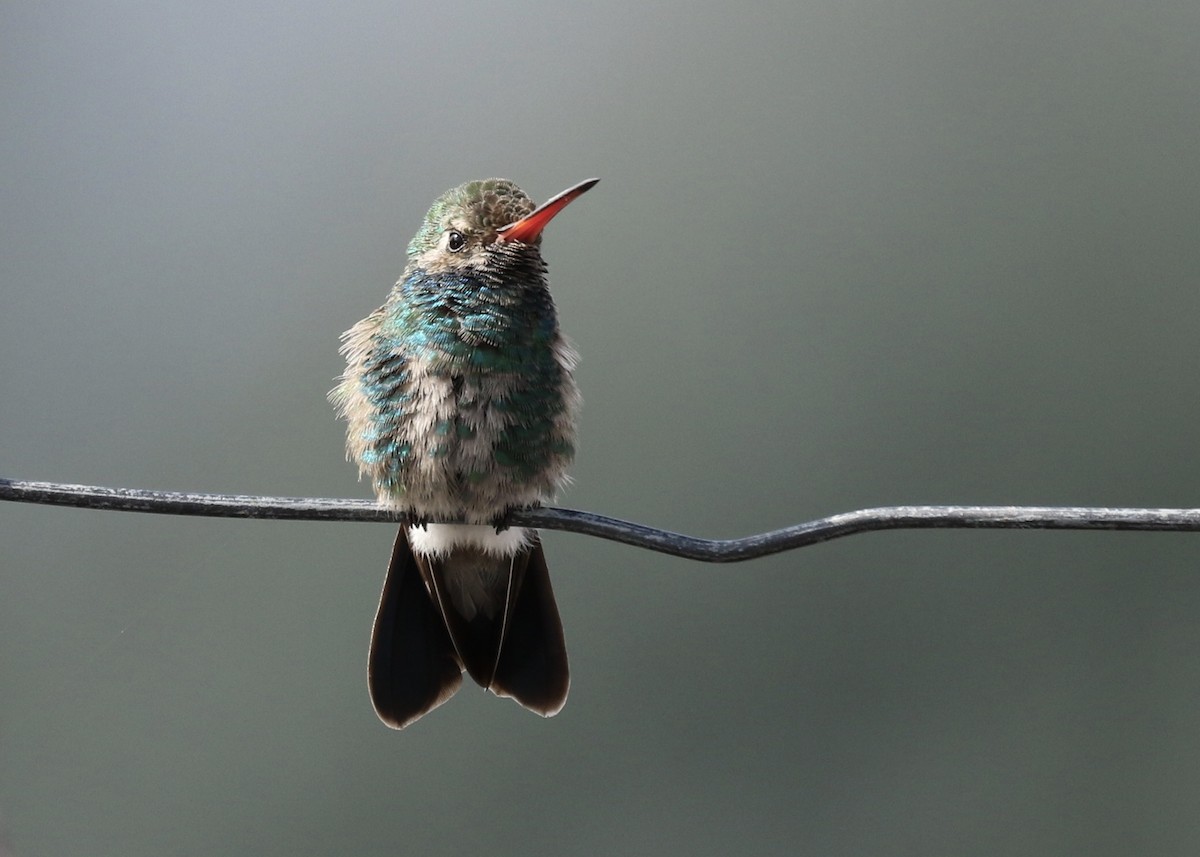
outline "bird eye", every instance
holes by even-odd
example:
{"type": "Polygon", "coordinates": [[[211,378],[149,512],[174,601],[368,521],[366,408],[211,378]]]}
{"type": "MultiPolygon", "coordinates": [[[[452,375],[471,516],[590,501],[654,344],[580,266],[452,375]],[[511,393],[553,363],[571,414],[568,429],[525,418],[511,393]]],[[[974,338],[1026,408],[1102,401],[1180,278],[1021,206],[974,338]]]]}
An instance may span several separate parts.
{"type": "Polygon", "coordinates": [[[447,239],[447,247],[450,252],[458,252],[466,245],[466,239],[462,234],[456,231],[449,231],[447,239]]]}

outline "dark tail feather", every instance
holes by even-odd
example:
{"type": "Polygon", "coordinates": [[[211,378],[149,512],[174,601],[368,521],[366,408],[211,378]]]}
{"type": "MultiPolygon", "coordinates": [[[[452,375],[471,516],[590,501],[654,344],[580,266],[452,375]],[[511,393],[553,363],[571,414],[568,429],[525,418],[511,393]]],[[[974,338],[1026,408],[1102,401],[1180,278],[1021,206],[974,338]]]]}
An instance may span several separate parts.
{"type": "Polygon", "coordinates": [[[450,557],[428,560],[418,556],[417,561],[441,607],[447,629],[463,666],[476,682],[500,696],[513,698],[522,705],[547,717],[558,712],[564,705],[570,680],[563,633],[540,541],[534,543],[513,557],[498,557],[473,548],[456,548],[450,557]],[[473,594],[468,599],[461,595],[463,578],[477,583],[473,594]]]}
{"type": "Polygon", "coordinates": [[[440,612],[427,591],[408,541],[405,527],[401,527],[394,546],[373,630],[368,663],[369,686],[373,705],[380,719],[391,728],[402,728],[448,700],[461,685],[462,668],[440,612]]]}
{"type": "Polygon", "coordinates": [[[565,704],[569,687],[569,671],[564,636],[541,543],[536,540],[528,553],[518,557],[514,566],[526,561],[522,575],[514,568],[512,589],[509,599],[503,639],[490,689],[499,696],[513,698],[523,706],[547,717],[558,713],[565,704]]]}
{"type": "Polygon", "coordinates": [[[416,561],[436,602],[440,607],[445,626],[465,670],[475,682],[486,688],[492,683],[498,655],[503,645],[504,621],[511,590],[519,585],[524,572],[524,557],[519,555],[515,558],[495,556],[475,548],[460,545],[447,556],[429,558],[417,556],[416,561]]]}

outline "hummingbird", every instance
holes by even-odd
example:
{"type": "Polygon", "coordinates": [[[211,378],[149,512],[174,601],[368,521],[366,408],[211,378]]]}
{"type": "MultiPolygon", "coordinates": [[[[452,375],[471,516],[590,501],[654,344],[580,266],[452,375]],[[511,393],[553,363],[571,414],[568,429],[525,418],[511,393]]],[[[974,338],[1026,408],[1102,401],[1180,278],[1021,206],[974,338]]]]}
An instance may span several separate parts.
{"type": "Polygon", "coordinates": [[[461,687],[463,671],[484,688],[549,718],[562,709],[568,695],[569,673],[563,632],[538,531],[504,524],[509,512],[546,503],[570,480],[566,471],[573,457],[580,396],[573,376],[578,354],[560,332],[540,247],[543,229],[564,207],[599,182],[589,178],[537,206],[514,182],[496,178],[468,182],[446,192],[433,203],[407,249],[406,267],[382,306],[342,334],[341,352],[348,364],[329,397],[347,425],[347,455],[371,481],[379,502],[401,512],[403,522],[394,544],[372,632],[367,678],[374,710],[386,725],[400,730],[448,700],[461,687]]]}

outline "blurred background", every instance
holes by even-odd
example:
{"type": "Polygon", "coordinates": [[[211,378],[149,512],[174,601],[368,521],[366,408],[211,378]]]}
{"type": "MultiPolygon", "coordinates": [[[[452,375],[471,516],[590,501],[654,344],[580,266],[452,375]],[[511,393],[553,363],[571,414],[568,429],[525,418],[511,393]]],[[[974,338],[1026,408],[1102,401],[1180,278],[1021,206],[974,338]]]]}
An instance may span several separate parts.
{"type": "MultiPolygon", "coordinates": [[[[429,202],[458,182],[499,174],[541,199],[594,174],[604,181],[551,225],[544,245],[563,325],[583,354],[584,425],[568,505],[712,538],[745,535],[836,512],[900,502],[1200,506],[1197,434],[1200,345],[1200,6],[1194,0],[1015,2],[544,3],[7,2],[0,7],[0,476],[128,487],[299,496],[370,496],[343,457],[343,430],[323,397],[341,368],[337,335],[382,302],[429,202]]],[[[548,722],[473,688],[401,734],[377,722],[365,691],[366,642],[393,534],[391,526],[190,519],[0,504],[0,825],[12,855],[605,854],[1196,854],[1200,834],[1200,536],[1166,533],[878,532],[735,566],[706,566],[568,534],[545,536],[574,670],[570,703],[548,722]]]]}

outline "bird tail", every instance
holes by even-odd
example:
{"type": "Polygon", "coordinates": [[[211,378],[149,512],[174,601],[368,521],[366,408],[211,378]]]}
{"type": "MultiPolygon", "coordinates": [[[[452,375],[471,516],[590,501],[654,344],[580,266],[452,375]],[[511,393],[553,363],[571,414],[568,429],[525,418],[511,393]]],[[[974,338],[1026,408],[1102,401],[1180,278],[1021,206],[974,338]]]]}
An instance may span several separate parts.
{"type": "Polygon", "coordinates": [[[413,552],[406,528],[402,527],[395,544],[372,638],[369,671],[372,700],[382,721],[399,729],[451,698],[461,684],[461,674],[465,669],[478,684],[544,716],[553,716],[564,706],[569,687],[569,672],[563,633],[540,540],[534,535],[508,556],[490,554],[477,545],[459,545],[442,555],[413,552]]]}

